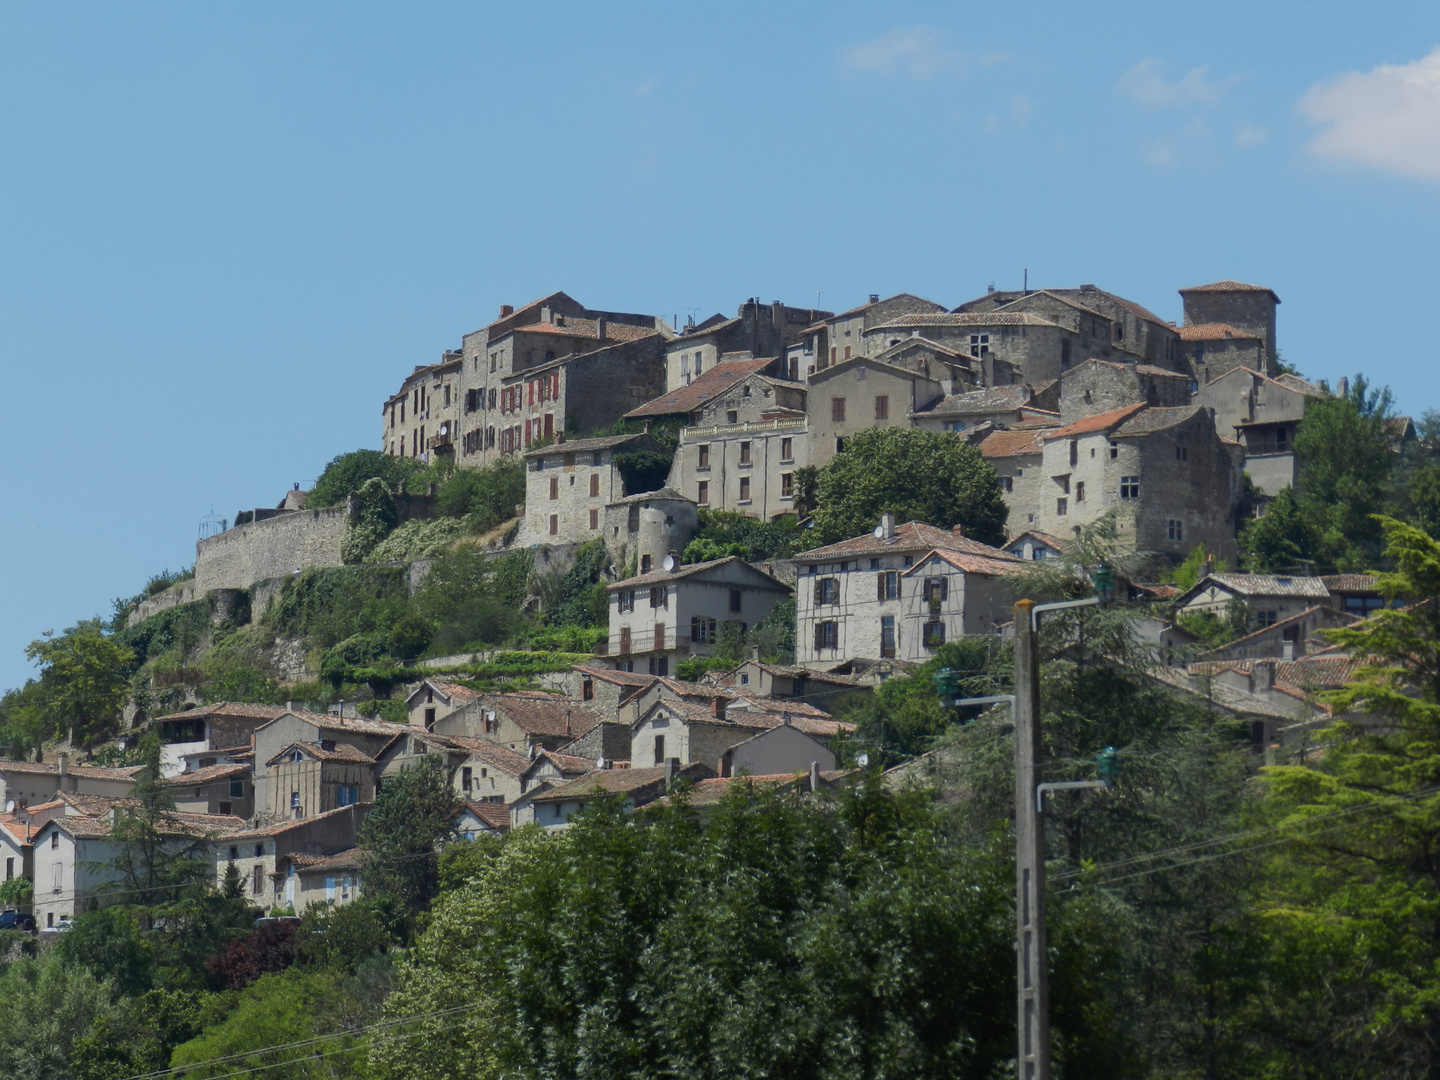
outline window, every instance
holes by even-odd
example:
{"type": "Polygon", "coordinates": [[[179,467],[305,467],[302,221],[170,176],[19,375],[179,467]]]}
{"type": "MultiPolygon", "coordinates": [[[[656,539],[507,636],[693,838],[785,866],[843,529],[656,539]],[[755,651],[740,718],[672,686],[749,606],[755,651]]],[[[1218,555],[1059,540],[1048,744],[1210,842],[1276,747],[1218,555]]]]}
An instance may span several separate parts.
{"type": "Polygon", "coordinates": [[[697,469],[706,470],[710,469],[710,448],[708,444],[701,444],[696,447],[697,453],[697,469]]]}
{"type": "Polygon", "coordinates": [[[229,793],[232,798],[243,798],[244,792],[244,783],[242,779],[231,779],[229,786],[229,793]]]}
{"type": "Polygon", "coordinates": [[[990,349],[990,334],[972,334],[970,337],[970,355],[974,357],[981,358],[989,355],[990,349]]]}
{"type": "Polygon", "coordinates": [[[1001,477],[1000,480],[1003,491],[1008,494],[1013,494],[1013,477],[1001,477]]]}
{"type": "Polygon", "coordinates": [[[838,648],[838,623],[831,621],[823,621],[815,624],[814,631],[814,649],[819,650],[827,649],[832,650],[838,648]]]}
{"type": "Polygon", "coordinates": [[[53,864],[52,879],[52,887],[54,892],[59,893],[63,887],[63,864],[57,862],[53,864]]]}
{"type": "Polygon", "coordinates": [[[645,554],[641,556],[640,573],[645,574],[649,573],[653,567],[653,557],[649,554],[645,554]]]}
{"type": "Polygon", "coordinates": [[[1123,499],[1138,499],[1140,496],[1140,478],[1137,476],[1122,476],[1120,483],[1120,497],[1123,499]]]}
{"type": "Polygon", "coordinates": [[[359,791],[358,785],[343,785],[337,785],[336,794],[336,803],[337,807],[342,807],[357,804],[359,791]]]}
{"type": "Polygon", "coordinates": [[[882,616],[881,621],[881,638],[880,649],[882,658],[893,658],[896,654],[895,616],[882,616]]]}
{"type": "Polygon", "coordinates": [[[558,534],[558,515],[550,515],[549,520],[549,534],[553,536],[558,534]]]}
{"type": "Polygon", "coordinates": [[[1085,481],[1080,481],[1075,484],[1075,500],[1077,503],[1085,501],[1085,481]]]}
{"type": "Polygon", "coordinates": [[[1069,462],[1071,467],[1077,466],[1078,461],[1078,439],[1071,439],[1069,442],[1069,462]]]}
{"type": "Polygon", "coordinates": [[[1257,623],[1260,628],[1267,628],[1275,625],[1278,620],[1278,613],[1273,610],[1262,610],[1257,612],[1257,623]]]}
{"type": "Polygon", "coordinates": [[[728,610],[733,613],[741,612],[742,608],[742,590],[737,588],[731,588],[729,591],[729,606],[728,610]]]}
{"type": "Polygon", "coordinates": [[[622,613],[634,612],[635,592],[632,590],[625,590],[618,593],[618,610],[622,613]]]}
{"type": "Polygon", "coordinates": [[[936,608],[948,598],[948,578],[940,577],[938,578],[926,578],[923,587],[923,596],[925,600],[932,608],[936,608]]]}
{"type": "Polygon", "coordinates": [[[297,791],[292,791],[290,798],[290,810],[297,812],[300,810],[300,793],[297,791]]]}
{"type": "Polygon", "coordinates": [[[1070,495],[1070,479],[1069,475],[1055,477],[1055,480],[1060,487],[1063,494],[1070,495]]]}
{"type": "Polygon", "coordinates": [[[782,461],[786,462],[793,461],[793,438],[787,437],[781,439],[781,449],[780,456],[782,461]]]}
{"type": "Polygon", "coordinates": [[[650,607],[653,609],[668,607],[668,595],[666,587],[661,586],[650,589],[650,607]]]}
{"type": "Polygon", "coordinates": [[[264,873],[263,866],[256,864],[252,870],[252,895],[258,896],[262,894],[264,873]]]}
{"type": "Polygon", "coordinates": [[[1124,330],[1123,323],[1117,321],[1114,325],[1114,341],[1118,342],[1123,340],[1124,336],[1124,330]]]}
{"type": "Polygon", "coordinates": [[[929,649],[937,648],[945,643],[945,623],[937,620],[923,624],[922,630],[924,646],[929,649]]]}
{"type": "Polygon", "coordinates": [[[1110,457],[1114,459],[1118,458],[1118,444],[1111,442],[1109,445],[1110,453],[1110,457]]]}
{"type": "Polygon", "coordinates": [[[1056,512],[1057,516],[1065,516],[1068,512],[1068,499],[1061,497],[1056,499],[1056,512]]]}
{"type": "Polygon", "coordinates": [[[748,503],[751,499],[751,479],[748,475],[740,478],[739,485],[739,501],[748,503]]]}
{"type": "Polygon", "coordinates": [[[6,880],[12,879],[14,876],[14,857],[7,857],[6,862],[6,880]]]}
{"type": "Polygon", "coordinates": [[[263,846],[262,844],[256,844],[254,847],[254,858],[262,858],[264,853],[263,846]]]}
{"type": "Polygon", "coordinates": [[[58,849],[59,845],[59,834],[57,830],[51,834],[51,840],[50,847],[53,849],[58,849]]]}
{"type": "Polygon", "coordinates": [[[874,400],[874,418],[877,420],[888,420],[888,395],[877,395],[874,400]]]}
{"type": "Polygon", "coordinates": [[[752,464],[751,455],[751,442],[747,441],[740,442],[739,453],[739,464],[744,465],[748,465],[752,464]]]}
{"type": "MultiPolygon", "coordinates": [[[[620,630],[619,651],[622,656],[631,653],[631,631],[630,627],[622,627],[620,630]]],[[[632,670],[628,668],[625,670],[632,670]]]]}
{"type": "Polygon", "coordinates": [[[558,477],[552,477],[549,482],[549,497],[552,501],[558,499],[559,490],[558,477]]]}
{"type": "Polygon", "coordinates": [[[882,571],[877,574],[877,601],[884,601],[896,600],[900,598],[899,572],[895,571],[882,571]]]}
{"type": "Polygon", "coordinates": [[[733,425],[738,423],[738,411],[734,410],[728,410],[726,414],[726,420],[727,424],[733,425]]]}
{"type": "Polygon", "coordinates": [[[838,578],[833,577],[817,578],[814,587],[814,605],[818,607],[839,604],[839,585],[838,578]]]}
{"type": "Polygon", "coordinates": [[[696,500],[698,505],[708,505],[709,501],[708,494],[709,481],[699,481],[697,484],[697,495],[696,500]]]}
{"type": "Polygon", "coordinates": [[[691,618],[691,644],[714,644],[716,640],[716,620],[697,616],[691,618]]]}
{"type": "Polygon", "coordinates": [[[1174,542],[1183,541],[1183,521],[1176,519],[1168,519],[1167,524],[1167,540],[1174,542]]]}
{"type": "Polygon", "coordinates": [[[654,765],[660,765],[664,764],[665,758],[665,738],[662,734],[654,737],[654,765]]]}
{"type": "Polygon", "coordinates": [[[1188,461],[1188,448],[1183,446],[1176,446],[1175,451],[1176,460],[1181,461],[1188,461]]]}
{"type": "Polygon", "coordinates": [[[599,526],[598,513],[599,513],[597,509],[589,509],[589,527],[592,531],[597,530],[599,526]]]}
{"type": "Polygon", "coordinates": [[[472,790],[473,772],[472,767],[467,766],[462,768],[461,773],[462,773],[461,782],[462,790],[468,793],[472,790]]]}
{"type": "Polygon", "coordinates": [[[590,497],[598,497],[600,494],[600,477],[598,473],[591,473],[589,480],[589,493],[590,497]]]}
{"type": "Polygon", "coordinates": [[[1062,368],[1068,367],[1071,361],[1071,343],[1068,338],[1061,341],[1061,362],[1062,368]]]}
{"type": "Polygon", "coordinates": [[[781,482],[781,498],[793,498],[793,473],[782,473],[780,478],[781,482]]]}
{"type": "Polygon", "coordinates": [[[843,397],[833,397],[831,402],[832,406],[832,422],[843,422],[846,418],[846,399],[843,397]]]}

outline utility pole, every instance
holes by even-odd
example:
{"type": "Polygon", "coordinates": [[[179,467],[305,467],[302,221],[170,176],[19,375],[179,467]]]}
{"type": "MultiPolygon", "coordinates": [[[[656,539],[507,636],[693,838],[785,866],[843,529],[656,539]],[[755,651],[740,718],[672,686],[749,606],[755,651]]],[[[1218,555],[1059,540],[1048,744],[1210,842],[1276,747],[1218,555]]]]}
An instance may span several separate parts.
{"type": "Polygon", "coordinates": [[[1015,606],[1015,633],[1014,720],[1016,777],[1015,800],[1017,907],[1017,1077],[1021,1080],[1050,1080],[1049,1007],[1045,901],[1046,893],[1042,814],[1037,807],[1038,768],[1041,749],[1038,630],[1033,601],[1021,599],[1015,606]]]}

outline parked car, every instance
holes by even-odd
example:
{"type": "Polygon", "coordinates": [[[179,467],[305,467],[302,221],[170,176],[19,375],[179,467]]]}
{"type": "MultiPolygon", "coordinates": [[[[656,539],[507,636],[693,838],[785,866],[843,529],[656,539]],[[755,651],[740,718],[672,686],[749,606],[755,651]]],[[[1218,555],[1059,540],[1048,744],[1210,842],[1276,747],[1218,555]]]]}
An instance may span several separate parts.
{"type": "Polygon", "coordinates": [[[20,913],[11,909],[0,913],[0,930],[18,930],[32,932],[36,931],[36,922],[33,915],[20,913]]]}
{"type": "Polygon", "coordinates": [[[43,928],[41,932],[47,934],[52,934],[66,932],[72,929],[73,924],[71,916],[67,914],[62,914],[57,920],[54,925],[43,928]]]}

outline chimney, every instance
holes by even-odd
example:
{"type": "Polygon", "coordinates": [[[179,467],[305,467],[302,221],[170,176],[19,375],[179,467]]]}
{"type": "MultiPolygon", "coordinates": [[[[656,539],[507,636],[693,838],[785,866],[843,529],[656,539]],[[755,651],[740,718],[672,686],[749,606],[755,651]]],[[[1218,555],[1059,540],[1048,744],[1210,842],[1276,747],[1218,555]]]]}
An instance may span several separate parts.
{"type": "Polygon", "coordinates": [[[1282,660],[1287,662],[1295,660],[1296,646],[1296,642],[1287,640],[1282,643],[1282,660]]]}
{"type": "Polygon", "coordinates": [[[963,525],[959,524],[954,524],[952,527],[952,535],[958,538],[964,538],[965,535],[963,525]]]}
{"type": "Polygon", "coordinates": [[[820,783],[820,779],[818,766],[818,762],[812,761],[810,764],[809,780],[810,790],[812,793],[818,790],[820,783]]]}
{"type": "Polygon", "coordinates": [[[545,323],[551,322],[552,318],[552,313],[551,308],[548,306],[542,306],[540,316],[540,322],[545,323]]]}
{"type": "Polygon", "coordinates": [[[554,320],[556,325],[561,327],[565,326],[565,314],[557,313],[554,320]]]}
{"type": "Polygon", "coordinates": [[[606,320],[602,315],[596,319],[596,336],[597,340],[604,340],[606,336],[606,320]]]}
{"type": "Polygon", "coordinates": [[[57,783],[58,789],[62,791],[67,790],[67,783],[69,778],[68,765],[68,752],[61,751],[58,756],[58,764],[57,783]]]}
{"type": "Polygon", "coordinates": [[[712,697],[712,713],[713,717],[722,720],[726,718],[726,707],[729,700],[721,696],[712,697]]]}
{"type": "Polygon", "coordinates": [[[781,301],[776,300],[771,303],[772,319],[772,325],[777,334],[783,334],[784,324],[784,306],[781,301]]]}
{"type": "Polygon", "coordinates": [[[302,710],[302,703],[296,700],[286,700],[286,712],[296,713],[302,710]]]}
{"type": "Polygon", "coordinates": [[[878,303],[880,298],[878,293],[869,293],[869,303],[874,304],[878,303]]]}
{"type": "Polygon", "coordinates": [[[895,521],[893,513],[884,513],[881,517],[880,524],[882,531],[882,538],[887,540],[893,538],[895,534],[895,521]]]}
{"type": "Polygon", "coordinates": [[[1349,384],[1348,377],[1343,376],[1339,379],[1338,388],[1338,397],[1343,398],[1348,397],[1349,384]]]}
{"type": "Polygon", "coordinates": [[[499,317],[502,319],[513,315],[514,311],[513,305],[507,304],[501,304],[499,317]]]}

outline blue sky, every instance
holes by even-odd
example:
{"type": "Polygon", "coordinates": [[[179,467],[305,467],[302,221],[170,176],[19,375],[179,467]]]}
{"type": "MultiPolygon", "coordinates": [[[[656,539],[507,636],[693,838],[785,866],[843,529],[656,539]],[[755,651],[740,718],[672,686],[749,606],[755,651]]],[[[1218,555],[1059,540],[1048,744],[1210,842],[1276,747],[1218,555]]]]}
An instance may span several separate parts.
{"type": "Polygon", "coordinates": [[[0,361],[11,432],[0,487],[5,600],[0,606],[0,688],[25,679],[24,643],[135,592],[152,572],[190,564],[200,517],[276,502],[293,481],[308,485],[335,453],[378,444],[380,403],[412,366],[433,361],[508,304],[563,289],[590,306],[702,318],[757,296],[842,310],[874,292],[912,291],[952,305],[995,286],[1097,284],[1179,320],[1178,288],[1230,276],[1278,291],[1281,352],[1315,378],[1365,370],[1414,414],[1440,405],[1429,319],[1440,282],[1435,240],[1440,201],[1440,5],[1354,4],[849,4],[23,4],[0,0],[0,361]]]}

